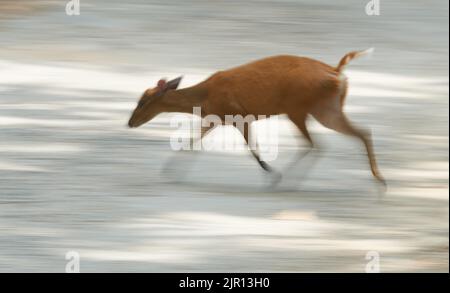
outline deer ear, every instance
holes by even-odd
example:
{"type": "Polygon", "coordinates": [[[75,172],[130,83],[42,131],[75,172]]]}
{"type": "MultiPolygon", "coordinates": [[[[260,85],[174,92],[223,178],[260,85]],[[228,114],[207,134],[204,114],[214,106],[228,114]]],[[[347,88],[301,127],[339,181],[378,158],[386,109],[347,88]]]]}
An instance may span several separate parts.
{"type": "Polygon", "coordinates": [[[181,81],[182,77],[182,76],[179,77],[174,79],[168,82],[167,81],[166,87],[167,91],[169,89],[173,89],[173,90],[177,89],[181,81]]]}
{"type": "Polygon", "coordinates": [[[157,84],[157,87],[161,90],[165,90],[167,86],[167,83],[165,79],[160,79],[157,84]]]}

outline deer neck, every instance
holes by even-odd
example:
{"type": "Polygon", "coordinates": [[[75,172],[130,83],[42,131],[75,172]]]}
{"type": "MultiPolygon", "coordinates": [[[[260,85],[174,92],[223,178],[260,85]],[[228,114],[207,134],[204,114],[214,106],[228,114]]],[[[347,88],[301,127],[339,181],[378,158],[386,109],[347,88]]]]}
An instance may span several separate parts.
{"type": "Polygon", "coordinates": [[[203,103],[207,96],[207,90],[205,86],[200,84],[194,86],[182,89],[169,91],[166,95],[166,99],[167,105],[171,112],[192,113],[194,107],[202,107],[203,103]]]}

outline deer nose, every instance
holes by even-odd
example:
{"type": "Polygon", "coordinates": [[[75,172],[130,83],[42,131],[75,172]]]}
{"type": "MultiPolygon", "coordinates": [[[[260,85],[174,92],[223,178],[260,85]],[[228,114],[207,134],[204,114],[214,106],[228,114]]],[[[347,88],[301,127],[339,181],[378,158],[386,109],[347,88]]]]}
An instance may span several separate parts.
{"type": "Polygon", "coordinates": [[[133,128],[133,122],[131,117],[128,122],[128,126],[131,128],[133,128]]]}

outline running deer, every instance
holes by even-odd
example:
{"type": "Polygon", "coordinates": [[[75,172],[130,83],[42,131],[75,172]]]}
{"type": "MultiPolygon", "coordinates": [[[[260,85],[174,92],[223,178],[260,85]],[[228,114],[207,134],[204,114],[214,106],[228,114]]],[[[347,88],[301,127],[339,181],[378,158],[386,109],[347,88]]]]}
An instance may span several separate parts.
{"type": "MultiPolygon", "coordinates": [[[[196,85],[182,89],[177,89],[182,77],[167,82],[163,79],[159,80],[156,87],[147,89],[142,96],[128,123],[131,128],[137,127],[151,120],[160,113],[171,112],[192,113],[193,107],[201,107],[202,118],[211,113],[218,116],[225,122],[225,115],[253,115],[257,118],[260,114],[268,117],[272,115],[286,114],[307,140],[311,150],[314,145],[305,123],[310,114],[324,126],[341,133],[355,137],[361,140],[365,147],[373,176],[385,186],[385,181],[378,169],[373,149],[370,132],[356,127],[351,124],[343,111],[348,86],[347,77],[342,73],[346,65],[354,58],[370,53],[372,49],[363,51],[353,51],[344,56],[336,67],[309,58],[285,55],[270,57],[259,60],[227,70],[218,72],[196,85]]],[[[251,152],[263,169],[269,172],[275,172],[267,163],[260,159],[258,151],[252,149],[251,152]]],[[[249,126],[247,130],[239,129],[248,145],[249,139],[249,126]]],[[[210,127],[202,127],[200,139],[210,132],[210,127]]]]}

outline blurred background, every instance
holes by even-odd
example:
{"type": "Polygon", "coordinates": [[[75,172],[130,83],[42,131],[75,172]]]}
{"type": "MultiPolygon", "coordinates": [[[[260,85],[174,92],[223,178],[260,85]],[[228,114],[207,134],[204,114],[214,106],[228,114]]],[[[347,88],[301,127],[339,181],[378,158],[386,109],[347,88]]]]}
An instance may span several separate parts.
{"type": "MultiPolygon", "coordinates": [[[[448,186],[448,95],[448,1],[380,1],[380,15],[368,16],[364,10],[369,0],[320,1],[154,0],[81,0],[80,15],[67,16],[65,0],[0,0],[0,272],[65,272],[67,251],[80,253],[80,272],[365,272],[367,263],[366,254],[372,250],[379,255],[381,272],[448,272],[449,209],[448,186]],[[374,56],[355,60],[346,71],[351,86],[345,110],[354,122],[371,128],[380,169],[388,183],[388,191],[382,198],[370,173],[363,147],[356,141],[325,129],[312,120],[309,124],[313,138],[321,146],[320,160],[313,166],[301,161],[276,189],[267,189],[268,178],[247,152],[213,151],[200,153],[191,169],[184,166],[193,159],[189,152],[173,162],[173,168],[183,175],[176,185],[160,174],[162,167],[174,154],[169,145],[171,115],[163,115],[138,130],[126,129],[126,122],[140,94],[162,77],[185,76],[182,87],[196,83],[216,71],[271,55],[290,54],[312,57],[333,65],[348,51],[375,47],[374,56]]],[[[270,163],[281,171],[306,144],[285,117],[279,117],[278,159],[270,163]]],[[[224,138],[224,133],[217,131],[211,135],[224,138]]]]}

